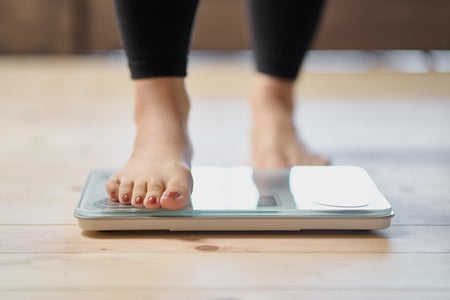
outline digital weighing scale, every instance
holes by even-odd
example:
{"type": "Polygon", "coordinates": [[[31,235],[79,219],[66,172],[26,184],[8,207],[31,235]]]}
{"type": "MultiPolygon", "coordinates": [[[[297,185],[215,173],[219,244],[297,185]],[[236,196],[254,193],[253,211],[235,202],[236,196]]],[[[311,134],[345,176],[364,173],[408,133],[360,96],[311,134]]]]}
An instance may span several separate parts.
{"type": "Polygon", "coordinates": [[[298,166],[283,170],[254,170],[250,167],[203,167],[199,166],[192,169],[194,180],[194,190],[191,197],[191,204],[184,209],[176,211],[162,209],[152,210],[144,208],[137,208],[111,201],[107,195],[104,187],[113,170],[95,170],[90,173],[75,214],[81,229],[101,231],[124,230],[214,231],[292,230],[311,229],[331,229],[374,230],[389,227],[394,213],[391,206],[380,192],[364,169],[351,166],[298,166]]]}

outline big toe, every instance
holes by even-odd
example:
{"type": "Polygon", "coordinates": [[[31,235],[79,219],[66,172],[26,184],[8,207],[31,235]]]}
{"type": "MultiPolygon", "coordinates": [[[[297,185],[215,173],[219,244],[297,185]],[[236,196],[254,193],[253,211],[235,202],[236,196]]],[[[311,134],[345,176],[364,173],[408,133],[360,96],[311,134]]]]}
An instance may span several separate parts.
{"type": "Polygon", "coordinates": [[[190,174],[189,175],[181,178],[177,178],[172,180],[167,183],[166,188],[164,192],[161,197],[160,202],[161,207],[170,210],[179,210],[187,206],[190,202],[190,196],[192,189],[192,178],[190,174]]]}
{"type": "Polygon", "coordinates": [[[323,166],[330,165],[331,163],[330,159],[324,156],[318,155],[314,157],[313,156],[312,164],[315,165],[323,166]]]}

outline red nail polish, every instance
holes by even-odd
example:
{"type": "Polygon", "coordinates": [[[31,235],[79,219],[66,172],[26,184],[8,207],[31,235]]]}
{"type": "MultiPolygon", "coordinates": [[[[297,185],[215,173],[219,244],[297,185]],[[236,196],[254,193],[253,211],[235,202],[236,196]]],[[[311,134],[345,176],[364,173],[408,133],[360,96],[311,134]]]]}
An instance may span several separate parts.
{"type": "Polygon", "coordinates": [[[143,201],[142,197],[138,196],[135,200],[135,201],[137,204],[141,204],[143,201]]]}
{"type": "Polygon", "coordinates": [[[128,202],[129,198],[128,194],[125,194],[123,197],[123,201],[126,202],[128,202]]]}
{"type": "Polygon", "coordinates": [[[116,194],[114,191],[111,195],[112,200],[113,199],[116,199],[116,194]]]}
{"type": "Polygon", "coordinates": [[[180,196],[180,195],[179,193],[175,191],[172,191],[168,193],[168,196],[171,197],[176,198],[180,196]]]}
{"type": "Polygon", "coordinates": [[[158,199],[154,196],[150,196],[152,197],[149,197],[149,202],[152,204],[156,204],[157,200],[158,199]]]}

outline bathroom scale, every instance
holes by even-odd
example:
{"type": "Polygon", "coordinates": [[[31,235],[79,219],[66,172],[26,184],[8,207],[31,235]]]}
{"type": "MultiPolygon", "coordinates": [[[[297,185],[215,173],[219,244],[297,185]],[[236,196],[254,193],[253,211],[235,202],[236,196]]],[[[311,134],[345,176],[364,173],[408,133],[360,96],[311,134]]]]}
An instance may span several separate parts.
{"type": "Polygon", "coordinates": [[[350,166],[298,166],[281,170],[254,170],[249,166],[229,167],[193,166],[194,187],[189,206],[177,211],[162,209],[151,210],[146,208],[138,208],[112,201],[108,196],[104,187],[113,170],[94,170],[89,175],[75,213],[80,228],[84,230],[104,231],[127,230],[210,231],[295,231],[306,229],[375,230],[389,227],[394,213],[391,206],[376,186],[366,171],[360,167],[350,166]]]}

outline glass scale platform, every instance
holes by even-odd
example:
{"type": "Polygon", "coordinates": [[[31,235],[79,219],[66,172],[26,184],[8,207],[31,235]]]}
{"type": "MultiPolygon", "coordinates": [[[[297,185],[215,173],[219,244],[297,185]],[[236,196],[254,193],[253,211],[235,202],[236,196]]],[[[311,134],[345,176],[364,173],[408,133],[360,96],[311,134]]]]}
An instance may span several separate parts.
{"type": "Polygon", "coordinates": [[[299,166],[281,170],[254,170],[249,166],[227,167],[195,166],[192,170],[194,181],[194,188],[191,198],[191,204],[182,210],[174,211],[162,209],[152,210],[145,208],[137,208],[111,201],[107,195],[104,186],[113,170],[95,170],[90,173],[75,213],[80,228],[84,230],[109,231],[120,230],[159,230],[182,231],[287,231],[307,229],[375,230],[389,227],[394,213],[391,206],[364,169],[353,166],[299,166]]]}

